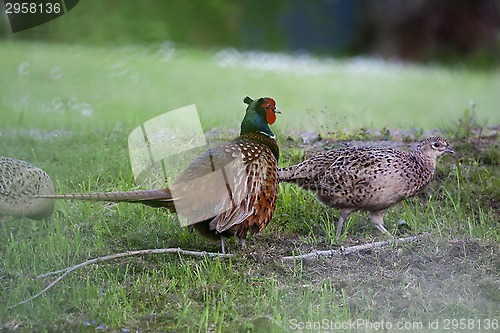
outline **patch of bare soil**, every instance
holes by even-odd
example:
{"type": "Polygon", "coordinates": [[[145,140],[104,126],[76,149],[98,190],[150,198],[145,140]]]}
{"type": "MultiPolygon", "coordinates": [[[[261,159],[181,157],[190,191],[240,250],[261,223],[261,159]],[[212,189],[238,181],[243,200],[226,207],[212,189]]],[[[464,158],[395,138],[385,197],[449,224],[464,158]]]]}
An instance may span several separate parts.
{"type": "Polygon", "coordinates": [[[325,281],[331,282],[340,295],[346,295],[349,308],[353,317],[397,321],[403,318],[427,322],[440,318],[488,319],[498,318],[498,308],[500,304],[500,270],[499,243],[486,243],[473,239],[459,240],[453,239],[425,238],[416,243],[404,243],[346,255],[302,261],[302,273],[299,278],[290,273],[297,264],[292,261],[281,261],[280,258],[293,252],[305,253],[320,249],[331,249],[325,244],[306,245],[301,237],[291,238],[267,234],[255,237],[249,245],[252,252],[248,254],[247,259],[262,267],[252,271],[262,273],[264,278],[272,268],[281,284],[289,286],[291,282],[298,287],[321,288],[325,281]]]}

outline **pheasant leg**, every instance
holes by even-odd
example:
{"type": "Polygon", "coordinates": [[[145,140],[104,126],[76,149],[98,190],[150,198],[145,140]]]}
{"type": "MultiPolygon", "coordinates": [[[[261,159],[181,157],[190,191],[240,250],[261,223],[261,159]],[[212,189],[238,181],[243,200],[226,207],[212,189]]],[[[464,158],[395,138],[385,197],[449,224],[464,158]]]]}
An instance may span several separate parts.
{"type": "Polygon", "coordinates": [[[386,210],[383,210],[379,211],[371,212],[371,219],[374,226],[382,232],[386,234],[392,238],[394,238],[386,229],[383,225],[383,216],[386,210]]]}
{"type": "Polygon", "coordinates": [[[341,208],[339,215],[339,219],[336,225],[337,231],[337,235],[336,240],[338,240],[342,234],[343,223],[351,213],[356,211],[358,209],[348,208],[343,208],[342,210],[341,208]]]}

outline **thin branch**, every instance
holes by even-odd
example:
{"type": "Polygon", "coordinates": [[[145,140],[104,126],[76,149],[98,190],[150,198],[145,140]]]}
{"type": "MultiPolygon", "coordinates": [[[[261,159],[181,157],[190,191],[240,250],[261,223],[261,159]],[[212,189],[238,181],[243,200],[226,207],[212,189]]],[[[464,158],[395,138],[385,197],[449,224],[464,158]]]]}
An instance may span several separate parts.
{"type": "Polygon", "coordinates": [[[120,258],[133,256],[138,255],[154,254],[175,253],[203,257],[205,256],[212,257],[228,258],[234,256],[231,254],[226,254],[210,252],[202,252],[186,250],[179,248],[164,248],[162,249],[150,249],[131,251],[100,257],[88,260],[79,264],[75,266],[69,267],[56,271],[49,272],[36,277],[37,279],[42,278],[54,275],[87,266],[95,263],[112,260],[120,258]]]}
{"type": "Polygon", "coordinates": [[[50,289],[67,275],[76,270],[92,264],[127,257],[138,255],[154,254],[173,253],[202,257],[207,256],[211,257],[228,258],[234,256],[231,254],[227,254],[208,252],[201,252],[186,250],[179,248],[166,248],[162,249],[151,249],[131,251],[100,257],[88,260],[77,265],[60,270],[46,273],[38,276],[35,278],[42,278],[62,273],[62,274],[39,293],[8,308],[11,309],[31,301],[37,298],[50,289]]]}
{"type": "MultiPolygon", "coordinates": [[[[93,264],[131,256],[153,254],[175,253],[200,257],[211,257],[228,258],[234,256],[231,254],[227,254],[208,252],[201,252],[186,250],[179,248],[165,248],[161,249],[151,249],[131,251],[100,257],[88,260],[76,265],[61,270],[49,272],[38,276],[35,278],[44,278],[63,273],[41,291],[35,295],[8,308],[11,309],[36,299],[50,289],[70,273],[80,268],[93,264]]],[[[329,257],[339,255],[344,255],[369,249],[379,248],[391,244],[398,244],[402,242],[414,242],[431,234],[427,233],[419,234],[419,235],[365,244],[353,246],[345,248],[321,251],[317,251],[297,256],[288,256],[282,257],[282,260],[311,259],[316,259],[320,257],[329,257]]]]}
{"type": "Polygon", "coordinates": [[[385,241],[382,241],[353,246],[345,248],[335,249],[330,250],[316,251],[300,255],[292,256],[288,256],[282,257],[282,260],[288,260],[307,259],[312,260],[317,259],[321,257],[330,257],[340,255],[346,255],[352,253],[366,250],[370,249],[379,248],[391,244],[398,244],[404,242],[414,242],[419,240],[425,237],[430,235],[430,233],[424,233],[418,235],[402,238],[393,239],[385,241]]]}

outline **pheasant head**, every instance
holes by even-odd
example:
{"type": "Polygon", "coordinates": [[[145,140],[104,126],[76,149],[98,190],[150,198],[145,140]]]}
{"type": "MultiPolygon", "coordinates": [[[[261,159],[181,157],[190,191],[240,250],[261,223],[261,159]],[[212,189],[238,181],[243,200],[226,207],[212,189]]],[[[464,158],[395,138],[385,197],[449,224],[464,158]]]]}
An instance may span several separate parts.
{"type": "Polygon", "coordinates": [[[452,147],[448,143],[448,142],[441,138],[437,137],[430,137],[424,141],[419,145],[419,149],[423,152],[422,153],[426,158],[436,160],[440,156],[446,153],[450,153],[450,154],[454,155],[455,153],[452,147]]]}
{"type": "Polygon", "coordinates": [[[254,100],[247,96],[243,101],[248,105],[245,116],[241,124],[241,135],[251,133],[262,133],[274,139],[274,135],[269,126],[275,122],[277,113],[281,113],[273,99],[269,97],[265,97],[254,100]]]}
{"type": "Polygon", "coordinates": [[[436,166],[437,159],[444,154],[449,153],[453,155],[455,154],[453,148],[449,145],[447,141],[439,137],[431,137],[420,143],[413,153],[424,161],[425,161],[426,165],[429,170],[432,170],[432,174],[434,173],[436,166]]]}

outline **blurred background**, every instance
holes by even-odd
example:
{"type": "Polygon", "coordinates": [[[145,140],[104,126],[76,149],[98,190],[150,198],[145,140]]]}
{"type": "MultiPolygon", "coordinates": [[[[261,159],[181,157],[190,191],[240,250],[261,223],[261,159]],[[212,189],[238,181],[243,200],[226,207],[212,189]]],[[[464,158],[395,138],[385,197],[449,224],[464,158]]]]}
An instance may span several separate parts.
{"type": "Polygon", "coordinates": [[[243,0],[237,1],[225,0],[195,1],[171,0],[148,0],[140,3],[117,0],[84,0],[66,15],[34,29],[12,34],[9,26],[5,22],[0,27],[2,38],[93,44],[141,44],[159,42],[167,40],[186,46],[201,48],[217,48],[231,46],[240,49],[252,49],[288,52],[310,52],[323,55],[348,56],[367,54],[418,62],[439,60],[446,61],[465,61],[474,65],[488,65],[499,59],[500,0],[416,0],[408,1],[386,0],[315,0],[311,1],[291,0],[243,0]]]}
{"type": "Polygon", "coordinates": [[[0,94],[0,113],[15,114],[2,125],[14,128],[76,129],[83,124],[102,127],[122,122],[125,133],[138,124],[170,110],[192,104],[203,107],[201,116],[207,128],[224,125],[230,128],[238,128],[242,113],[236,112],[244,96],[272,96],[286,113],[275,126],[318,131],[325,128],[329,132],[347,131],[361,127],[434,129],[464,117],[474,116],[484,124],[500,124],[500,66],[500,0],[315,0],[311,1],[289,0],[192,0],[147,0],[140,3],[117,0],[84,0],[59,18],[30,29],[12,33],[5,15],[0,15],[0,82],[5,88],[0,94]],[[50,112],[58,117],[51,119],[46,116],[50,112]],[[229,107],[220,108],[223,99],[229,107]]]}

